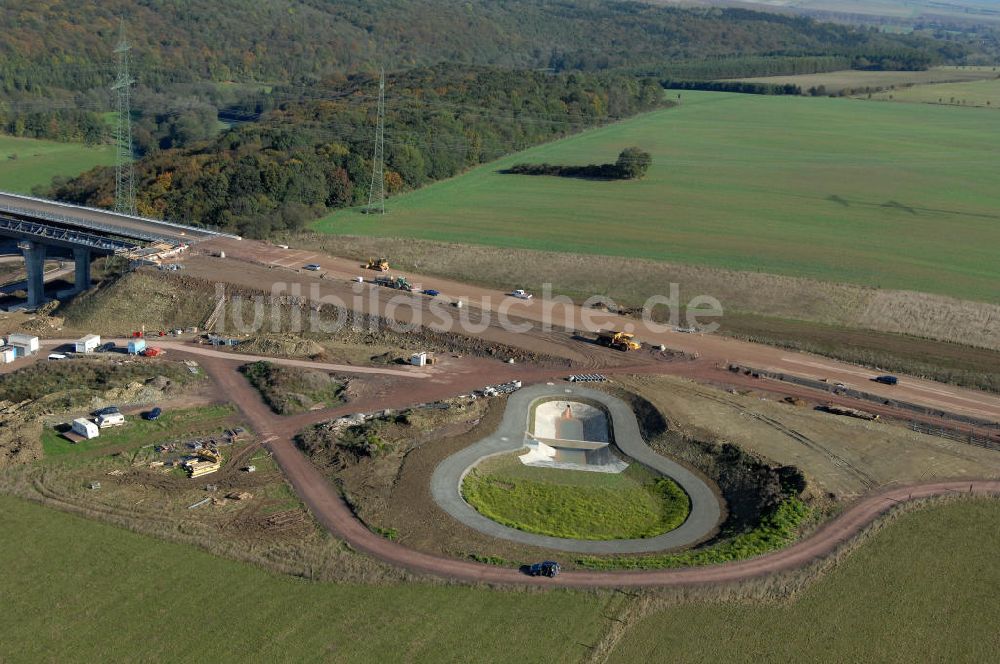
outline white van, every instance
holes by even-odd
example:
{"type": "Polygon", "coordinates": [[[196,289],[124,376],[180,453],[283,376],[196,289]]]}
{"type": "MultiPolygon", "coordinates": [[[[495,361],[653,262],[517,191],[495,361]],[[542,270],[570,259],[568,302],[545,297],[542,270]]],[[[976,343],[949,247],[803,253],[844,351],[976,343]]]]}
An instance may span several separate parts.
{"type": "Polygon", "coordinates": [[[64,360],[69,358],[66,354],[58,353],[49,353],[47,360],[64,360]]]}

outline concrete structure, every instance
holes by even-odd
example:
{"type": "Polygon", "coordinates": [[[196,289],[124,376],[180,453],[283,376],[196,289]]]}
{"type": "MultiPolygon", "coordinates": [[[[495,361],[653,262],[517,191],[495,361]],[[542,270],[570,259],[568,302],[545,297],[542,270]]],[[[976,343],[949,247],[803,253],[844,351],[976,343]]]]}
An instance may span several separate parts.
{"type": "Polygon", "coordinates": [[[98,426],[95,422],[84,418],[73,419],[71,426],[72,432],[86,439],[92,439],[98,437],[100,434],[98,426]]]}
{"type": "Polygon", "coordinates": [[[49,249],[71,254],[75,264],[74,292],[83,291],[91,286],[90,264],[94,255],[119,255],[140,260],[145,256],[174,252],[189,244],[209,238],[228,235],[210,230],[68,204],[32,197],[0,192],[0,236],[16,239],[25,259],[27,275],[28,306],[35,307],[44,302],[44,262],[49,249]]]}
{"type": "Polygon", "coordinates": [[[90,334],[83,337],[75,342],[75,351],[78,353],[89,353],[94,351],[101,345],[101,337],[98,335],[90,334]]]}
{"type": "Polygon", "coordinates": [[[14,347],[9,345],[0,347],[0,363],[5,364],[13,362],[16,356],[16,353],[14,347]]]}
{"type": "Polygon", "coordinates": [[[14,347],[16,356],[29,356],[37,353],[40,347],[39,337],[25,334],[11,334],[8,338],[8,345],[14,347]]]}
{"type": "Polygon", "coordinates": [[[127,350],[128,354],[135,355],[142,353],[146,348],[146,342],[144,338],[135,338],[128,341],[127,350]]]}
{"type": "Polygon", "coordinates": [[[604,392],[576,386],[562,390],[542,384],[521,389],[510,396],[500,425],[491,435],[451,455],[439,464],[432,475],[431,492],[436,503],[453,517],[465,525],[488,535],[535,546],[576,553],[611,554],[652,552],[695,544],[713,536],[722,517],[722,509],[718,498],[706,482],[683,466],[654,452],[642,438],[634,412],[625,402],[604,392]],[[598,405],[609,415],[614,447],[632,460],[673,479],[687,494],[691,502],[689,517],[679,528],[658,536],[644,539],[599,541],[561,538],[532,534],[502,525],[480,514],[464,500],[461,494],[461,485],[465,475],[484,457],[523,450],[527,439],[532,406],[541,401],[563,399],[598,405]]]}
{"type": "Polygon", "coordinates": [[[612,433],[607,414],[598,406],[577,401],[560,400],[537,402],[534,407],[525,441],[528,451],[518,459],[526,465],[589,471],[618,473],[623,471],[629,466],[611,452],[612,433]]]}

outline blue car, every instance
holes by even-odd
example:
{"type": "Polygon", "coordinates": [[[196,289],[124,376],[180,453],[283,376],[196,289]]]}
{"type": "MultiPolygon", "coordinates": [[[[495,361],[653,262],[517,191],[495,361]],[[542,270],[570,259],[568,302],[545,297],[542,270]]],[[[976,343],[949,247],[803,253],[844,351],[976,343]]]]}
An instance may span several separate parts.
{"type": "Polygon", "coordinates": [[[162,413],[162,409],[158,407],[154,407],[153,409],[149,411],[144,414],[144,418],[149,421],[155,421],[160,417],[162,413]]]}
{"type": "Polygon", "coordinates": [[[429,296],[434,297],[440,295],[440,292],[436,290],[432,289],[428,289],[423,291],[423,293],[429,296]]]}

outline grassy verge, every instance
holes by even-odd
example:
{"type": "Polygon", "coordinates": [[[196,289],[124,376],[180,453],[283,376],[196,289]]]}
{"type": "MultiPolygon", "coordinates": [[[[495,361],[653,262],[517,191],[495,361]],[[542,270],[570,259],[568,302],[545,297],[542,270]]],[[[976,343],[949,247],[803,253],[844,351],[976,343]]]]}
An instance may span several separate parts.
{"type": "Polygon", "coordinates": [[[634,462],[623,474],[613,474],[529,467],[522,465],[515,455],[486,460],[466,476],[462,489],[464,498],[483,515],[506,526],[537,534],[574,539],[606,540],[654,537],[680,526],[689,514],[689,499],[672,480],[655,476],[634,462]]]}
{"type": "Polygon", "coordinates": [[[304,661],[576,662],[585,657],[607,623],[605,615],[614,596],[558,591],[540,593],[498,592],[478,588],[414,583],[386,586],[320,583],[269,573],[255,566],[219,558],[189,546],[165,542],[1,495],[0,510],[4,515],[4,537],[0,538],[0,594],[4,599],[4,620],[0,622],[0,659],[6,662],[111,660],[189,662],[304,661]],[[193,631],[226,638],[180,638],[193,631]]]}
{"type": "Polygon", "coordinates": [[[667,652],[671,661],[695,664],[714,662],[815,662],[820,664],[850,662],[993,662],[1000,643],[996,627],[1000,614],[994,590],[1000,586],[1000,566],[995,563],[1000,541],[1000,500],[952,502],[900,516],[814,584],[786,602],[690,602],[649,612],[622,637],[609,659],[613,664],[662,660],[667,652]]]}
{"type": "Polygon", "coordinates": [[[222,431],[235,411],[233,405],[225,404],[178,410],[167,410],[155,421],[147,421],[137,416],[128,416],[126,425],[103,429],[99,437],[73,444],[54,429],[47,428],[42,431],[42,444],[46,458],[61,458],[85,454],[93,450],[106,449],[122,446],[134,449],[186,436],[206,435],[222,431]]]}
{"type": "Polygon", "coordinates": [[[799,528],[813,511],[798,498],[788,498],[782,503],[754,529],[709,547],[680,553],[638,557],[621,556],[604,558],[594,557],[581,557],[575,561],[582,567],[593,569],[652,569],[700,566],[741,560],[761,555],[785,546],[796,539],[799,528]]]}
{"type": "Polygon", "coordinates": [[[248,380],[261,394],[264,400],[275,413],[286,415],[304,412],[317,405],[328,406],[342,400],[344,385],[327,372],[277,365],[264,360],[241,366],[240,370],[248,380]]]}

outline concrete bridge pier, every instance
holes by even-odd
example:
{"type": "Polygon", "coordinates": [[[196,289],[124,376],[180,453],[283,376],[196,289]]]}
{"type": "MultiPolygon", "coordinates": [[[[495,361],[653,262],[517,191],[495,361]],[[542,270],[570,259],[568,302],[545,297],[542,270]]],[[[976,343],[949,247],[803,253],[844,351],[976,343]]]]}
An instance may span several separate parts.
{"type": "Polygon", "coordinates": [[[81,247],[77,247],[73,249],[73,254],[75,262],[75,270],[74,291],[81,292],[90,288],[91,284],[91,252],[89,248],[81,247]]]}
{"type": "Polygon", "coordinates": [[[46,248],[44,244],[32,241],[26,241],[18,244],[24,253],[27,275],[28,307],[38,307],[45,302],[44,285],[44,267],[46,255],[46,248]]]}

